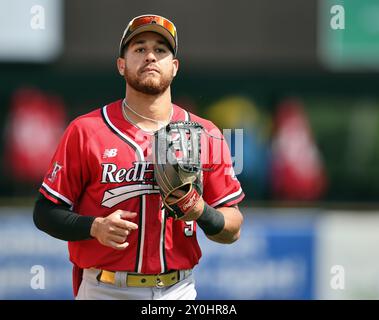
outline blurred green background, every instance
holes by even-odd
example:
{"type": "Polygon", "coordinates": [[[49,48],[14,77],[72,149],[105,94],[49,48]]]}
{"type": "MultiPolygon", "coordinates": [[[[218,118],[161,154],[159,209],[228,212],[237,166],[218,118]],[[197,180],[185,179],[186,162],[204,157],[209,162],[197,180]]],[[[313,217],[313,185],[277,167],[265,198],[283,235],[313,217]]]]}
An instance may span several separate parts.
{"type": "MultiPolygon", "coordinates": [[[[280,5],[275,1],[239,1],[217,5],[211,2],[198,3],[195,7],[188,3],[178,4],[174,1],[150,2],[139,4],[113,0],[109,2],[97,1],[65,2],[61,1],[41,2],[44,16],[44,29],[32,29],[31,20],[42,11],[30,11],[35,3],[3,0],[2,27],[0,38],[0,91],[2,140],[0,146],[2,153],[0,176],[0,196],[7,201],[23,198],[28,200],[35,196],[41,179],[24,177],[16,174],[22,164],[14,165],[7,142],[13,141],[8,129],[14,118],[15,98],[20,89],[33,89],[43,95],[60,99],[65,113],[65,125],[75,117],[122,97],[124,93],[124,81],[118,76],[115,65],[118,43],[126,23],[135,15],[152,12],[168,16],[177,24],[179,35],[179,49],[180,71],[172,86],[173,101],[182,106],[212,120],[222,128],[245,128],[245,145],[253,138],[254,147],[245,149],[244,170],[239,176],[247,195],[246,205],[268,205],[282,201],[344,205],[350,203],[376,205],[379,193],[377,164],[378,159],[379,129],[378,53],[379,31],[377,15],[378,5],[376,1],[310,1],[292,0],[280,5]],[[275,153],[273,146],[278,130],[275,119],[282,104],[293,99],[303,112],[303,122],[310,127],[310,142],[319,154],[319,165],[325,180],[324,187],[311,197],[291,196],[275,191],[273,179],[291,179],[291,176],[276,174],[272,162],[275,153]],[[336,15],[330,10],[334,5],[343,5],[346,20],[335,20],[345,29],[333,29],[331,22],[336,15]],[[230,105],[219,112],[216,108],[229,101],[230,105]],[[27,41],[29,35],[48,39],[27,41]],[[29,54],[36,46],[41,52],[29,54]],[[240,99],[246,108],[239,108],[240,99]]],[[[26,145],[34,144],[33,140],[25,140],[26,145]]],[[[50,153],[56,148],[51,144],[50,153]]]]}

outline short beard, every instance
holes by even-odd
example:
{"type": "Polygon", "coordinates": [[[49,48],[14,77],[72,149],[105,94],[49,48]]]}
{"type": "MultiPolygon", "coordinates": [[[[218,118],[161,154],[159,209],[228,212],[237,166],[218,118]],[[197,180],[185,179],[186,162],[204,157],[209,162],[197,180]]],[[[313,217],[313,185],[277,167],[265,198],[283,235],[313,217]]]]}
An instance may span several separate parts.
{"type": "Polygon", "coordinates": [[[127,83],[134,89],[139,92],[143,93],[147,95],[159,95],[166,91],[169,86],[170,86],[174,76],[166,76],[161,74],[161,80],[159,81],[150,78],[142,80],[136,76],[130,73],[125,69],[124,77],[127,83]]]}

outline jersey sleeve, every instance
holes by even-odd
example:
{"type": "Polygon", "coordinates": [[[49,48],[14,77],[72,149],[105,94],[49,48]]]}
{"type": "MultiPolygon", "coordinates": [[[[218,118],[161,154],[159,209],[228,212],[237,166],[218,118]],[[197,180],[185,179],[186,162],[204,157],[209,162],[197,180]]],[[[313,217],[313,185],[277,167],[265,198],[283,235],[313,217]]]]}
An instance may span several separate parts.
{"type": "Polygon", "coordinates": [[[72,208],[75,204],[80,196],[88,174],[86,169],[84,144],[84,134],[75,121],[69,125],[64,134],[50,163],[48,170],[43,180],[42,185],[39,190],[47,199],[57,204],[65,204],[72,208]]]}
{"type": "Polygon", "coordinates": [[[209,157],[205,162],[203,176],[203,197],[206,203],[213,207],[230,206],[234,205],[240,202],[245,196],[241,187],[240,183],[234,173],[230,151],[225,139],[219,130],[216,127],[212,129],[212,134],[207,136],[209,149],[207,153],[209,157]]]}

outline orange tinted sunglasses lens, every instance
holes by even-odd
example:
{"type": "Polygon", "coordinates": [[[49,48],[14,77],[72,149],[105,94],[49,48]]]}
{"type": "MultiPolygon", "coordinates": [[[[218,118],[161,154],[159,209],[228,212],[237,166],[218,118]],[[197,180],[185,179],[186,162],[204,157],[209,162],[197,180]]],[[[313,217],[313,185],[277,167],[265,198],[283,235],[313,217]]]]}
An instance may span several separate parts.
{"type": "Polygon", "coordinates": [[[158,16],[142,16],[144,17],[140,17],[133,20],[130,26],[129,31],[132,32],[137,28],[144,25],[148,24],[152,24],[155,23],[167,29],[174,38],[176,37],[176,29],[173,23],[166,19],[162,17],[158,16]]]}

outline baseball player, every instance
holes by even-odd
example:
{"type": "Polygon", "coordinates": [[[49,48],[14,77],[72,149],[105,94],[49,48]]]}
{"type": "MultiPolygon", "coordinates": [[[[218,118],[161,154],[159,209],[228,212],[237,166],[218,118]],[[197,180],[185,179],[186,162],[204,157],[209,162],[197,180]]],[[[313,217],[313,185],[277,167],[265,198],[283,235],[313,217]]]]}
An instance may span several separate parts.
{"type": "MultiPolygon", "coordinates": [[[[195,236],[200,227],[209,239],[221,243],[231,243],[238,240],[243,219],[237,205],[244,197],[240,184],[234,175],[229,150],[220,132],[212,122],[201,118],[172,103],[170,85],[178,71],[179,63],[177,57],[177,35],[175,25],[166,18],[156,15],[143,15],[131,20],[121,38],[117,68],[127,83],[125,97],[77,118],[70,123],[62,138],[43,181],[33,214],[35,225],[41,230],[56,238],[68,241],[70,260],[73,264],[73,288],[76,299],[195,299],[196,295],[192,270],[198,263],[202,254],[195,236]],[[154,177],[154,167],[151,160],[153,132],[174,121],[195,121],[200,124],[210,133],[209,147],[205,152],[209,160],[205,165],[208,169],[203,171],[203,192],[199,200],[184,217],[177,219],[168,216],[162,208],[162,199],[154,177]]],[[[179,198],[183,195],[179,190],[170,197],[179,198]]]]}

